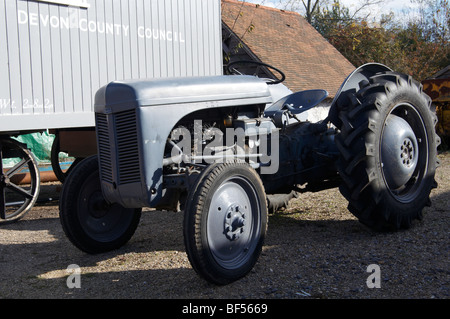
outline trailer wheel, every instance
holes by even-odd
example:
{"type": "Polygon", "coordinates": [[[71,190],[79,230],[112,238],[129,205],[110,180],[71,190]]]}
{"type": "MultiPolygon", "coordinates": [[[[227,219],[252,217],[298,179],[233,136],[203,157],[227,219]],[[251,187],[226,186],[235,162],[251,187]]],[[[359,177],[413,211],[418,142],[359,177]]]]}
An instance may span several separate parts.
{"type": "Polygon", "coordinates": [[[38,198],[40,189],[40,175],[36,159],[28,149],[26,145],[10,138],[0,138],[0,152],[1,170],[0,185],[1,189],[0,196],[0,206],[1,211],[0,225],[17,221],[26,215],[32,209],[38,198]],[[12,161],[13,165],[8,168],[3,166],[4,161],[8,159],[12,161]]]}
{"type": "Polygon", "coordinates": [[[184,237],[187,253],[192,266],[197,273],[210,282],[220,285],[228,284],[246,275],[254,266],[260,254],[267,229],[267,212],[266,199],[262,183],[257,173],[247,163],[226,163],[211,165],[200,175],[187,200],[184,225],[184,237]]]}
{"type": "Polygon", "coordinates": [[[342,121],[341,133],[335,139],[341,154],[338,166],[343,183],[339,190],[349,202],[348,208],[361,222],[375,230],[397,230],[403,228],[409,228],[413,220],[422,218],[422,209],[431,203],[429,196],[432,189],[437,186],[434,177],[437,164],[437,147],[440,142],[435,132],[436,116],[431,104],[431,99],[422,92],[422,86],[408,76],[391,72],[379,74],[360,84],[361,88],[357,93],[350,96],[351,106],[340,110],[339,116],[342,121]]]}
{"type": "Polygon", "coordinates": [[[106,202],[103,196],[100,183],[98,159],[96,155],[84,160],[76,166],[68,177],[63,185],[60,201],[60,219],[64,232],[71,242],[82,251],[92,254],[101,253],[117,249],[126,244],[133,235],[139,223],[141,214],[141,209],[128,209],[116,204],[110,204],[106,202]]]}

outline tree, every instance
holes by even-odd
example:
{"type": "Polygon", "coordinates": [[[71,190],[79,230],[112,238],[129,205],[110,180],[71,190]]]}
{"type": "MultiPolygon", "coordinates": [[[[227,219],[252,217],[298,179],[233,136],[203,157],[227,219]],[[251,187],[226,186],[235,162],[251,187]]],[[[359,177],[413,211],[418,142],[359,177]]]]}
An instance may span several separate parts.
{"type": "Polygon", "coordinates": [[[401,59],[398,62],[398,68],[404,72],[410,74],[417,79],[422,80],[430,76],[450,64],[450,9],[448,0],[411,0],[412,3],[419,4],[415,10],[402,24],[396,23],[390,24],[387,30],[394,34],[397,45],[401,47],[402,51],[401,59]]]}
{"type": "MultiPolygon", "coordinates": [[[[279,6],[286,10],[294,11],[302,13],[305,18],[308,22],[312,24],[314,22],[314,18],[321,9],[322,8],[327,8],[330,4],[333,5],[337,1],[327,0],[279,0],[279,6]]],[[[384,2],[386,0],[360,0],[355,7],[354,11],[350,14],[349,10],[349,17],[356,20],[362,18],[367,19],[370,14],[370,10],[366,10],[373,6],[384,2]]]]}
{"type": "Polygon", "coordinates": [[[370,23],[363,17],[358,17],[350,13],[349,9],[341,5],[339,0],[334,0],[331,6],[323,7],[313,15],[312,25],[353,64],[357,66],[370,62],[384,63],[397,71],[409,74],[418,80],[422,80],[450,64],[449,35],[449,29],[450,25],[448,0],[411,0],[420,2],[421,6],[407,22],[399,22],[394,13],[382,16],[378,23],[370,23]]]}
{"type": "Polygon", "coordinates": [[[343,28],[345,28],[355,21],[351,16],[348,8],[340,5],[340,2],[335,0],[331,5],[331,7],[328,6],[320,8],[313,16],[311,23],[313,27],[317,29],[325,38],[329,39],[333,37],[337,32],[343,28]]]}
{"type": "MultiPolygon", "coordinates": [[[[366,63],[375,62],[386,64],[394,70],[408,74],[421,81],[450,64],[450,0],[409,0],[416,6],[408,13],[390,13],[377,18],[371,16],[370,10],[371,6],[383,4],[384,0],[360,0],[357,7],[350,9],[341,4],[340,0],[278,0],[278,8],[283,5],[284,9],[302,12],[307,20],[339,51],[356,67],[366,63]]],[[[261,0],[262,5],[265,0],[261,0]]]]}
{"type": "Polygon", "coordinates": [[[319,8],[319,4],[329,2],[326,0],[305,0],[291,0],[280,0],[280,2],[284,7],[285,10],[296,11],[300,11],[303,9],[305,13],[304,14],[305,19],[311,24],[313,16],[319,8]],[[302,8],[300,4],[300,3],[300,1],[303,6],[302,8]]]}
{"type": "Polygon", "coordinates": [[[307,2],[306,4],[304,0],[302,0],[302,2],[306,11],[306,19],[310,24],[313,16],[318,8],[319,0],[311,1],[313,0],[307,0],[307,2]]]}
{"type": "Polygon", "coordinates": [[[450,40],[450,9],[448,0],[410,0],[411,2],[419,5],[417,17],[416,19],[412,19],[414,23],[418,24],[423,31],[423,35],[429,40],[434,41],[450,40]]]}

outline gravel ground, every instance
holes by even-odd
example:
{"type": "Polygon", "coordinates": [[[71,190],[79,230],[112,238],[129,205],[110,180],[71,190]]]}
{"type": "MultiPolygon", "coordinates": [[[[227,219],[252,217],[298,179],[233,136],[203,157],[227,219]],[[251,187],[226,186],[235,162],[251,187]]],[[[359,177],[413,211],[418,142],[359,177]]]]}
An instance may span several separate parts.
{"type": "MultiPolygon", "coordinates": [[[[182,231],[182,213],[146,210],[136,233],[127,245],[118,251],[94,256],[80,252],[65,237],[58,219],[58,201],[38,204],[22,221],[9,225],[0,225],[0,298],[26,299],[73,298],[140,298],[189,299],[203,298],[304,299],[327,298],[331,299],[420,298],[448,299],[450,295],[449,274],[450,153],[439,155],[442,163],[435,176],[440,186],[432,192],[433,206],[425,209],[423,221],[416,221],[411,229],[394,233],[374,233],[357,221],[346,209],[346,202],[336,189],[306,194],[293,201],[287,210],[270,216],[268,234],[262,255],[252,272],[242,280],[226,286],[219,287],[209,284],[198,277],[191,267],[184,250],[182,231]],[[66,285],[69,274],[66,268],[73,263],[81,267],[80,288],[70,289],[66,285]],[[366,281],[371,274],[366,270],[371,263],[380,266],[381,288],[368,288],[366,281]]],[[[57,197],[61,186],[57,184],[45,184],[41,193],[43,197],[57,197]]]]}

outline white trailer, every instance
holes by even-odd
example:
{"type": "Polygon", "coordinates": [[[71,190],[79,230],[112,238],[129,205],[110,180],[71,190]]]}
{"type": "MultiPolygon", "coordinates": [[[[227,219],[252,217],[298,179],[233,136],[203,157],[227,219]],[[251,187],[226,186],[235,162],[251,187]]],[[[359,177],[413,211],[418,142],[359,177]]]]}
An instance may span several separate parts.
{"type": "MultiPolygon", "coordinates": [[[[222,74],[222,57],[220,0],[2,0],[0,4],[0,130],[2,151],[0,155],[4,158],[19,158],[17,165],[7,171],[2,168],[0,208],[0,220],[16,220],[25,214],[35,203],[39,190],[39,174],[32,156],[25,146],[13,140],[12,136],[49,130],[56,135],[53,153],[66,152],[75,157],[85,157],[96,152],[94,108],[93,102],[96,91],[108,83],[119,80],[180,77],[213,76],[222,74]],[[23,168],[28,170],[32,178],[27,186],[18,185],[17,180],[23,168]]],[[[61,172],[54,166],[54,171],[62,178],[61,172]]]]}

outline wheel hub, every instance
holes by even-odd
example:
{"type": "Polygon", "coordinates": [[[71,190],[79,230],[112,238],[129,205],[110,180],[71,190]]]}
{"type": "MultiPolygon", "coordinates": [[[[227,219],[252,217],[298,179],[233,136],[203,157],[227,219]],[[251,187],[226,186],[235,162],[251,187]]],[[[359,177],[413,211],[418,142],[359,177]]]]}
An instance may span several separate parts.
{"type": "Polygon", "coordinates": [[[401,148],[401,157],[403,166],[404,166],[408,168],[412,165],[413,165],[414,153],[415,151],[413,142],[408,138],[406,138],[400,148],[401,148]]]}
{"type": "Polygon", "coordinates": [[[224,221],[225,236],[231,241],[237,240],[240,236],[245,230],[245,213],[241,206],[233,204],[234,205],[230,205],[226,213],[225,222],[224,221]]]}
{"type": "Polygon", "coordinates": [[[89,197],[88,203],[89,213],[93,218],[99,219],[104,217],[108,214],[108,210],[109,206],[108,205],[104,199],[102,194],[99,190],[89,197]]]}
{"type": "Polygon", "coordinates": [[[382,154],[382,163],[384,175],[387,183],[391,189],[397,189],[406,184],[412,177],[417,165],[419,152],[418,141],[413,130],[407,121],[397,115],[391,114],[387,118],[383,134],[381,156],[382,154]]]}

